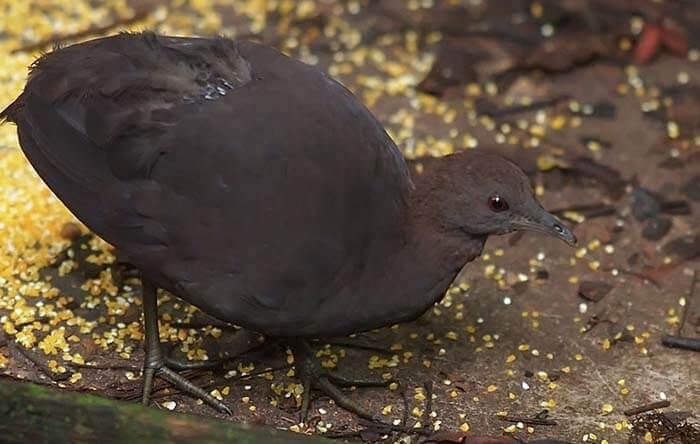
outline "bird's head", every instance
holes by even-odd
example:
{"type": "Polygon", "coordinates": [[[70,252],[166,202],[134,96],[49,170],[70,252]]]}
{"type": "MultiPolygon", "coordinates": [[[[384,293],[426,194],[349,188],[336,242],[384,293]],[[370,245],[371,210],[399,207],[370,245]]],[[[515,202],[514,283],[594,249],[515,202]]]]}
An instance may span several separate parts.
{"type": "Polygon", "coordinates": [[[575,235],[554,216],[545,210],[535,197],[530,181],[523,171],[511,161],[499,155],[480,150],[468,150],[452,156],[442,164],[446,167],[436,177],[442,189],[440,196],[441,213],[445,216],[444,223],[451,228],[458,228],[468,233],[481,235],[504,234],[520,230],[535,231],[561,239],[570,245],[575,245],[577,241],[575,235]]]}

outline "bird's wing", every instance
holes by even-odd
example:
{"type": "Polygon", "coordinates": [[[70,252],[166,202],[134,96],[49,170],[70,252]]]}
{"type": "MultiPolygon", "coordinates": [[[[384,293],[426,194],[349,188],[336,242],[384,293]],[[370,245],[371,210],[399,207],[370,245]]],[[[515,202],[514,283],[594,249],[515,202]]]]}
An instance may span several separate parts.
{"type": "Polygon", "coordinates": [[[343,87],[319,71],[265,47],[246,42],[173,38],[128,34],[57,50],[38,61],[23,95],[4,114],[18,124],[21,144],[37,171],[74,213],[95,231],[151,271],[173,281],[196,303],[217,313],[238,308],[230,293],[240,294],[253,318],[256,308],[277,310],[282,318],[300,310],[308,310],[349,281],[361,268],[375,238],[390,236],[405,216],[405,198],[411,183],[401,154],[372,115],[343,87]]]}
{"type": "MultiPolygon", "coordinates": [[[[223,39],[163,38],[151,33],[125,34],[115,36],[57,49],[41,57],[31,66],[29,79],[24,91],[0,116],[0,122],[4,119],[17,123],[21,146],[29,160],[52,189],[79,217],[98,233],[105,235],[104,219],[95,208],[110,190],[119,193],[124,183],[147,179],[162,152],[164,143],[179,117],[179,111],[184,105],[201,106],[201,102],[215,99],[251,81],[250,67],[238,52],[233,42],[223,39]]],[[[119,237],[108,240],[119,243],[119,237]]]]}

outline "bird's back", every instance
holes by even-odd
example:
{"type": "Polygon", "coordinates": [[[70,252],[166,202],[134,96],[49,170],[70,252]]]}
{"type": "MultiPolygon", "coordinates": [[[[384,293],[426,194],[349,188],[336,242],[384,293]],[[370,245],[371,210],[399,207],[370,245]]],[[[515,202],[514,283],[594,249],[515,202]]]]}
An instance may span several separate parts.
{"type": "MultiPolygon", "coordinates": [[[[21,146],[40,176],[78,218],[111,243],[160,284],[218,317],[272,334],[294,335],[326,301],[348,286],[362,272],[368,255],[387,239],[400,238],[410,180],[401,154],[371,114],[346,89],[317,70],[260,45],[223,39],[170,38],[147,34],[123,34],[59,49],[41,58],[33,67],[25,92],[0,116],[17,123],[21,146]]],[[[302,334],[322,334],[327,326],[318,324],[302,334]]]]}

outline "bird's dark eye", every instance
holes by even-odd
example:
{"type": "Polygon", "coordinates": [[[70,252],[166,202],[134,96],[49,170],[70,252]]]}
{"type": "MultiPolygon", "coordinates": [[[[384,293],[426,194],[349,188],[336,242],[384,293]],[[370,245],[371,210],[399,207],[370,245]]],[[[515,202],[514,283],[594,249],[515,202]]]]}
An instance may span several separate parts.
{"type": "Polygon", "coordinates": [[[488,203],[491,210],[495,212],[499,212],[503,211],[508,210],[509,206],[507,202],[501,197],[497,195],[490,197],[488,203]]]}

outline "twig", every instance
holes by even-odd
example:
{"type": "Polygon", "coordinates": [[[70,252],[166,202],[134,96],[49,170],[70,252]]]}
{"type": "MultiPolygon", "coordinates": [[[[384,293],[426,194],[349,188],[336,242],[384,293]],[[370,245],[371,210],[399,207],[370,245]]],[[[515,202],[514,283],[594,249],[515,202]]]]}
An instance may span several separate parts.
{"type": "Polygon", "coordinates": [[[557,422],[553,420],[541,418],[526,418],[511,416],[504,416],[499,418],[505,422],[521,423],[527,425],[535,425],[552,426],[556,426],[557,422]]]}
{"type": "Polygon", "coordinates": [[[68,365],[71,367],[84,369],[107,370],[119,370],[138,371],[142,371],[142,365],[119,364],[115,363],[115,364],[104,363],[98,364],[88,364],[90,363],[81,364],[72,362],[68,365]]]}
{"type": "Polygon", "coordinates": [[[405,387],[401,392],[403,404],[402,420],[401,423],[403,427],[408,427],[409,405],[408,397],[406,391],[405,387]]]}
{"type": "Polygon", "coordinates": [[[430,436],[433,432],[429,429],[418,429],[401,426],[395,426],[391,424],[384,423],[366,422],[361,420],[360,423],[368,425],[365,429],[357,431],[330,432],[322,434],[323,437],[333,439],[345,439],[361,437],[363,432],[368,431],[374,432],[378,434],[403,433],[412,436],[430,436]]]}
{"type": "Polygon", "coordinates": [[[591,219],[615,214],[615,207],[611,205],[607,205],[602,203],[595,203],[597,204],[580,205],[576,205],[551,211],[551,213],[561,217],[563,217],[572,222],[577,222],[576,220],[566,216],[566,213],[573,212],[582,214],[587,219],[591,219]]]}
{"type": "Polygon", "coordinates": [[[170,326],[174,328],[193,329],[200,329],[208,327],[218,328],[222,330],[227,330],[237,332],[239,329],[232,325],[223,323],[211,323],[204,321],[196,321],[186,322],[176,321],[170,323],[170,326]]]}
{"type": "Polygon", "coordinates": [[[331,432],[327,432],[320,435],[324,437],[330,439],[342,439],[344,440],[354,438],[361,438],[361,431],[335,431],[331,432]]]}
{"type": "Polygon", "coordinates": [[[629,409],[622,412],[627,416],[633,416],[653,410],[658,409],[669,407],[671,405],[670,401],[666,400],[662,400],[641,406],[629,409]]]}
{"type": "Polygon", "coordinates": [[[563,101],[569,100],[571,96],[565,95],[561,95],[553,98],[537,101],[527,105],[519,105],[497,109],[492,111],[484,110],[478,110],[477,106],[477,111],[484,115],[494,118],[502,117],[504,116],[548,108],[554,106],[563,101]]]}
{"type": "Polygon", "coordinates": [[[425,383],[424,381],[424,386],[426,393],[426,406],[425,413],[427,413],[429,420],[432,409],[433,397],[433,382],[431,381],[426,381],[425,383]]]}
{"type": "Polygon", "coordinates": [[[697,284],[697,270],[694,270],[689,290],[687,299],[683,309],[681,320],[677,329],[676,336],[682,336],[682,331],[685,325],[687,318],[692,299],[693,299],[695,291],[697,284]]]}
{"type": "Polygon", "coordinates": [[[587,333],[589,332],[598,325],[602,323],[607,323],[614,324],[614,322],[610,321],[607,316],[609,309],[606,309],[601,312],[593,315],[589,318],[584,328],[583,333],[587,333]]]}
{"type": "Polygon", "coordinates": [[[240,375],[234,378],[229,379],[229,382],[235,382],[241,380],[249,379],[253,377],[259,376],[271,372],[275,372],[288,369],[292,367],[292,364],[285,364],[275,367],[269,367],[265,369],[257,371],[244,375],[240,375]]]}
{"type": "Polygon", "coordinates": [[[664,201],[660,202],[660,212],[668,214],[677,215],[685,215],[690,214],[690,209],[688,201],[684,200],[671,200],[669,201],[664,201]]]}
{"type": "Polygon", "coordinates": [[[654,278],[650,276],[643,273],[637,272],[622,268],[611,268],[607,267],[605,268],[601,268],[601,271],[611,272],[615,269],[619,273],[631,276],[641,280],[645,282],[648,282],[653,285],[657,289],[661,287],[658,281],[654,278]]]}
{"type": "Polygon", "coordinates": [[[47,366],[46,362],[41,359],[31,350],[24,348],[21,344],[13,343],[14,347],[23,357],[31,362],[37,369],[41,373],[46,376],[50,379],[54,381],[58,381],[66,379],[72,374],[65,372],[68,374],[54,374],[47,366]]]}
{"type": "Polygon", "coordinates": [[[695,291],[697,284],[697,271],[694,270],[685,305],[682,312],[681,319],[676,332],[676,335],[666,335],[662,337],[662,344],[668,347],[677,348],[694,351],[700,351],[700,339],[696,338],[691,338],[682,336],[682,332],[686,322],[689,310],[695,291]]]}
{"type": "Polygon", "coordinates": [[[354,343],[347,341],[325,341],[321,340],[319,341],[313,341],[314,343],[321,344],[325,345],[326,344],[333,346],[340,347],[352,348],[362,350],[372,351],[386,355],[392,355],[395,353],[390,350],[383,348],[366,344],[360,344],[354,343]]]}
{"type": "Polygon", "coordinates": [[[12,50],[11,54],[23,52],[29,52],[42,49],[51,46],[55,46],[68,41],[75,40],[79,40],[86,37],[97,34],[103,34],[115,28],[122,26],[126,26],[144,20],[150,14],[149,10],[137,12],[137,13],[130,17],[122,17],[118,18],[112,23],[102,26],[93,26],[81,31],[72,34],[62,35],[53,35],[47,38],[12,50]]]}
{"type": "Polygon", "coordinates": [[[691,338],[669,335],[667,335],[662,338],[662,344],[668,347],[677,348],[694,351],[700,352],[700,339],[696,338],[691,338]]]}

